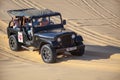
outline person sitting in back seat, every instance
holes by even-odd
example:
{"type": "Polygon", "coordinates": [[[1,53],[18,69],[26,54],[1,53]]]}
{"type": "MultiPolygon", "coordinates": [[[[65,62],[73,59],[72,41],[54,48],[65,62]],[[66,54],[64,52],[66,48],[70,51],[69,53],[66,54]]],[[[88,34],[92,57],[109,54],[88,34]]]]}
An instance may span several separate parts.
{"type": "Polygon", "coordinates": [[[17,18],[13,20],[13,25],[14,23],[13,27],[15,30],[18,26],[19,28],[19,18],[18,20],[17,18]]]}

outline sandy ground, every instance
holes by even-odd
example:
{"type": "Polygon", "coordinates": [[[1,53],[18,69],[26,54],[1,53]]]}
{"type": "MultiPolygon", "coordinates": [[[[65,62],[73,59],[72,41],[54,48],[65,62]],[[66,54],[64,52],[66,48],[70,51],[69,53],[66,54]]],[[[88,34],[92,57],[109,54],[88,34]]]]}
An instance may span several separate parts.
{"type": "Polygon", "coordinates": [[[58,0],[60,1],[52,0],[17,0],[0,0],[0,51],[0,80],[34,80],[32,79],[39,80],[91,80],[119,80],[120,78],[120,36],[119,38],[120,30],[120,1],[118,0],[58,0]],[[44,64],[40,56],[37,51],[33,52],[34,51],[28,51],[26,50],[18,52],[11,51],[9,48],[7,35],[6,34],[6,28],[10,19],[10,17],[7,13],[6,11],[12,9],[28,8],[32,7],[40,9],[48,8],[56,11],[60,11],[63,15],[64,19],[67,19],[67,24],[66,28],[72,30],[76,32],[84,37],[84,42],[86,46],[86,50],[85,55],[81,57],[77,57],[73,56],[70,55],[66,57],[62,56],[57,58],[57,63],[53,64],[44,64]]]}

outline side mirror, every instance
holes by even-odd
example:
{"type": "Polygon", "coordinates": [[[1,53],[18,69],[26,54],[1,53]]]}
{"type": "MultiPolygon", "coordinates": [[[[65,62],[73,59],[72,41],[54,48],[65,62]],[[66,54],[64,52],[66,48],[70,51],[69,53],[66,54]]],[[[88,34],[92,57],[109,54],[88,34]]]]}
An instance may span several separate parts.
{"type": "Polygon", "coordinates": [[[66,25],[66,20],[63,20],[62,23],[64,25],[66,25]]]}

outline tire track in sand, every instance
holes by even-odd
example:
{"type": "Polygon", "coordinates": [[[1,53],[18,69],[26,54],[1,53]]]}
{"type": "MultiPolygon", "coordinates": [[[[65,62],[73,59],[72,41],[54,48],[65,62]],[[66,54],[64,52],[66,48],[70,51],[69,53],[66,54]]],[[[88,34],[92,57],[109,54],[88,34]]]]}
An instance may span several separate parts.
{"type": "MultiPolygon", "coordinates": [[[[91,4],[86,0],[80,0],[85,4],[90,8],[91,8],[92,12],[93,11],[106,20],[115,28],[118,29],[120,29],[120,25],[119,25],[115,23],[110,21],[112,20],[108,19],[108,17],[103,14],[101,13],[103,12],[100,12],[93,7],[92,4],[91,4]]],[[[98,5],[97,7],[99,7],[98,5]]]]}
{"type": "MultiPolygon", "coordinates": [[[[89,8],[97,14],[110,23],[112,26],[113,27],[116,29],[120,29],[120,25],[116,24],[118,23],[113,22],[106,16],[98,11],[100,9],[97,10],[93,7],[85,0],[80,0],[76,2],[75,0],[69,0],[67,1],[78,8],[82,8],[79,6],[80,1],[82,1],[85,5],[89,6],[87,7],[89,8]]],[[[119,20],[118,16],[117,16],[113,14],[109,11],[107,10],[98,3],[98,5],[95,1],[91,0],[92,1],[96,4],[95,5],[101,9],[101,8],[106,12],[113,16],[115,19],[117,17],[119,20]]]]}
{"type": "MultiPolygon", "coordinates": [[[[120,46],[120,41],[120,40],[118,40],[114,38],[103,35],[100,34],[94,31],[91,31],[87,29],[86,31],[85,29],[82,31],[86,32],[91,33],[91,37],[94,33],[94,38],[95,36],[98,37],[99,35],[99,39],[102,40],[104,39],[104,41],[117,44],[119,44],[118,46],[120,46]],[[111,40],[111,41],[110,42],[110,40],[111,40]]],[[[71,1],[72,1],[71,4],[79,8],[81,7],[77,4],[78,2],[75,3],[74,1],[71,0],[71,1]]],[[[76,26],[80,26],[78,24],[74,23],[76,26]]],[[[68,0],[69,2],[70,0],[68,0]]],[[[80,27],[80,29],[81,29],[81,28],[80,27]]],[[[83,28],[82,27],[82,29],[83,29],[83,28]]],[[[89,34],[88,33],[88,35],[89,35],[89,34]]],[[[109,44],[110,43],[108,43],[108,44],[109,44]]]]}
{"type": "Polygon", "coordinates": [[[103,6],[100,4],[98,0],[92,0],[93,2],[104,10],[108,13],[110,14],[115,18],[116,18],[120,19],[120,17],[119,17],[111,12],[111,11],[107,9],[103,6]]]}
{"type": "Polygon", "coordinates": [[[26,63],[26,62],[29,63],[33,62],[34,63],[38,63],[38,62],[25,58],[24,58],[20,56],[18,56],[18,55],[6,50],[7,48],[6,49],[0,46],[0,54],[12,59],[13,59],[26,63]]]}

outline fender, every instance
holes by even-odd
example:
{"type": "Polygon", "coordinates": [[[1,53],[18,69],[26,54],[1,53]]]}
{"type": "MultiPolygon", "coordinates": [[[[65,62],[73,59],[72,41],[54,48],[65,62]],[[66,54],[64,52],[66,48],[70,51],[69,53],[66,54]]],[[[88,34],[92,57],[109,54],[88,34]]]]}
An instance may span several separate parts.
{"type": "Polygon", "coordinates": [[[57,41],[53,41],[44,39],[45,40],[42,40],[39,44],[39,48],[43,47],[41,46],[45,44],[50,44],[51,47],[55,48],[59,47],[59,43],[57,41]]]}
{"type": "Polygon", "coordinates": [[[79,42],[83,41],[83,40],[82,36],[78,35],[80,36],[76,36],[75,40],[77,41],[75,42],[79,42]]]}

